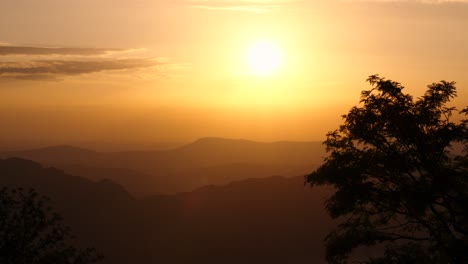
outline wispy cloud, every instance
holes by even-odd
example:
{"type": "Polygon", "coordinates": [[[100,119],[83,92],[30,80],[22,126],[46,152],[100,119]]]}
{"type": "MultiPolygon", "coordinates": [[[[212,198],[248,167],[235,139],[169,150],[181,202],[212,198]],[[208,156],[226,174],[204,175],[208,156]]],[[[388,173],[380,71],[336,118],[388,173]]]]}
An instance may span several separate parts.
{"type": "Polygon", "coordinates": [[[279,6],[218,6],[198,5],[193,5],[192,8],[211,10],[217,10],[234,11],[249,12],[260,13],[264,13],[269,12],[274,9],[278,7],[279,6]]]}
{"type": "Polygon", "coordinates": [[[0,46],[0,56],[9,55],[80,55],[84,56],[101,55],[114,51],[120,51],[116,49],[104,49],[82,48],[71,48],[49,47],[35,47],[13,46],[0,46]]]}
{"type": "Polygon", "coordinates": [[[285,4],[297,2],[297,0],[238,0],[188,0],[189,5],[193,8],[211,10],[217,10],[234,11],[247,12],[262,13],[269,12],[280,7],[285,4]]]}
{"type": "Polygon", "coordinates": [[[161,59],[154,58],[146,56],[141,56],[138,52],[143,50],[133,49],[109,49],[87,48],[38,47],[29,47],[9,45],[0,46],[0,79],[4,79],[53,81],[57,81],[69,76],[73,76],[103,72],[123,70],[158,69],[167,69],[170,63],[161,59]]]}
{"type": "Polygon", "coordinates": [[[0,63],[0,77],[28,80],[50,80],[58,78],[62,76],[70,76],[93,73],[104,71],[132,69],[145,68],[159,65],[162,63],[149,59],[119,59],[121,60],[98,61],[60,61],[52,60],[21,62],[8,62],[0,63]]]}

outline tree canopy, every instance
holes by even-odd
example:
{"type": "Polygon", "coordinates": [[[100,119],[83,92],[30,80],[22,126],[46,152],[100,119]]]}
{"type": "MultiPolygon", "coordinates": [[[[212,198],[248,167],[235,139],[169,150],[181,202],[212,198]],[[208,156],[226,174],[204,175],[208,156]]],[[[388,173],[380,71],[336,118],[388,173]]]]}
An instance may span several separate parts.
{"type": "Polygon", "coordinates": [[[366,79],[372,88],[361,92],[360,105],[354,107],[343,117],[344,123],[336,130],[328,133],[325,143],[329,155],[318,169],[306,177],[306,182],[312,185],[332,185],[336,192],[326,201],[326,208],[331,216],[342,220],[338,227],[325,238],[327,252],[326,257],[329,263],[347,263],[354,249],[363,246],[380,246],[385,248],[380,257],[368,257],[361,263],[468,263],[468,120],[464,119],[468,111],[468,107],[460,111],[448,104],[457,96],[455,82],[443,81],[429,85],[424,95],[416,99],[403,92],[404,88],[400,83],[374,75],[366,79]],[[465,151],[454,151],[456,147],[465,151]]]}
{"type": "Polygon", "coordinates": [[[57,213],[54,213],[48,205],[48,198],[39,196],[34,190],[26,191],[20,188],[16,189],[4,188],[0,190],[0,263],[5,264],[82,264],[95,263],[102,259],[93,248],[88,248],[81,250],[76,248],[70,244],[72,237],[69,228],[63,225],[61,218],[57,213]]]}

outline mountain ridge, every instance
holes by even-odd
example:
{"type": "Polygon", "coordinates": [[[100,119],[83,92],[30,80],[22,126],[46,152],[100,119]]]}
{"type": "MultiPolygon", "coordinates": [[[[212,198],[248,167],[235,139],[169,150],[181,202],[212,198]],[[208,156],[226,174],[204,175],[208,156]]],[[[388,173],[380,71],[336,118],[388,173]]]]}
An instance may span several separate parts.
{"type": "Polygon", "coordinates": [[[62,215],[66,224],[70,225],[78,243],[84,246],[94,246],[107,257],[102,264],[155,263],[194,264],[199,263],[215,264],[220,263],[271,263],[278,264],[319,263],[323,262],[324,252],[322,239],[334,225],[327,215],[323,207],[323,201],[328,190],[321,188],[312,189],[304,186],[304,177],[285,178],[277,176],[260,179],[249,179],[218,186],[203,187],[194,191],[170,195],[155,195],[145,198],[134,198],[111,181],[93,182],[84,178],[70,175],[54,168],[46,168],[34,162],[16,158],[4,160],[0,159],[0,186],[34,188],[42,195],[50,196],[53,208],[62,215]]]}
{"type": "Polygon", "coordinates": [[[237,143],[260,144],[322,144],[322,141],[298,141],[288,140],[266,141],[259,141],[241,138],[208,137],[201,137],[191,142],[184,144],[180,146],[163,149],[145,150],[131,149],[127,150],[115,151],[97,151],[90,148],[82,147],[75,145],[62,144],[52,145],[48,145],[41,147],[28,148],[24,148],[17,150],[0,151],[0,154],[7,153],[19,152],[42,151],[55,151],[59,152],[61,151],[68,150],[72,152],[83,153],[92,153],[101,154],[116,153],[139,152],[145,153],[150,152],[163,152],[175,150],[193,145],[196,145],[210,143],[237,143]]]}
{"type": "Polygon", "coordinates": [[[189,144],[169,150],[110,152],[98,152],[91,150],[66,146],[58,146],[15,152],[0,152],[0,158],[17,157],[33,160],[47,166],[53,166],[74,174],[94,180],[102,180],[107,178],[125,186],[134,194],[139,196],[154,193],[174,193],[193,190],[204,185],[215,184],[222,184],[235,180],[258,177],[266,177],[274,175],[292,176],[301,175],[308,173],[318,166],[322,161],[321,157],[325,154],[324,148],[319,142],[290,142],[282,141],[270,143],[266,142],[258,142],[242,139],[230,139],[211,137],[199,139],[189,144]]]}

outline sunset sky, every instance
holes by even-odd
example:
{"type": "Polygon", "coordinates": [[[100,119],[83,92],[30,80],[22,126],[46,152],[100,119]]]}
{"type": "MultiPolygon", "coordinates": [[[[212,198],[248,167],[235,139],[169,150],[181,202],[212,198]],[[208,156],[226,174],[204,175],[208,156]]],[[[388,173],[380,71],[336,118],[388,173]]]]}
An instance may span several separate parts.
{"type": "Polygon", "coordinates": [[[360,91],[369,87],[364,81],[368,76],[376,73],[402,83],[412,95],[421,96],[428,84],[442,80],[456,81],[459,95],[456,103],[460,107],[468,105],[468,1],[426,1],[409,0],[405,1],[245,0],[1,0],[0,5],[0,142],[41,142],[45,144],[59,144],[83,141],[124,142],[132,141],[185,142],[208,136],[249,139],[263,141],[292,140],[323,140],[327,131],[337,128],[341,121],[341,115],[358,103],[360,91]]]}

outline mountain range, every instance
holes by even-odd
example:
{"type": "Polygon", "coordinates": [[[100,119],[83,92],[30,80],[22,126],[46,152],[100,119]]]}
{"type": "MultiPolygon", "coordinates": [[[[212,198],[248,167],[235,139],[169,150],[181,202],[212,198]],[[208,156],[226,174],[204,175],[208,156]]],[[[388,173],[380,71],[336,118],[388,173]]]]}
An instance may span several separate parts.
{"type": "MultiPolygon", "coordinates": [[[[0,159],[0,186],[34,188],[41,194],[50,196],[53,208],[63,215],[65,223],[70,225],[79,245],[94,246],[106,256],[104,264],[147,263],[278,263],[323,263],[324,253],[323,238],[336,225],[325,213],[323,202],[332,190],[325,188],[311,188],[304,185],[304,178],[300,176],[287,178],[278,176],[242,180],[219,186],[206,186],[192,191],[169,195],[153,195],[142,198],[138,198],[126,191],[124,187],[110,180],[93,181],[84,177],[70,175],[62,170],[42,165],[36,162],[19,158],[0,159]]],[[[82,149],[73,153],[81,156],[82,149]]]]}
{"type": "Polygon", "coordinates": [[[194,190],[205,185],[218,185],[249,178],[262,178],[277,175],[289,177],[307,174],[319,165],[325,155],[324,147],[318,142],[280,142],[266,143],[243,140],[216,138],[203,138],[191,143],[171,150],[139,151],[109,152],[101,152],[69,146],[55,146],[29,150],[0,152],[0,158],[19,157],[35,161],[46,166],[52,166],[62,169],[68,173],[94,180],[109,179],[124,186],[131,194],[141,197],[153,194],[172,194],[194,190]]]}

